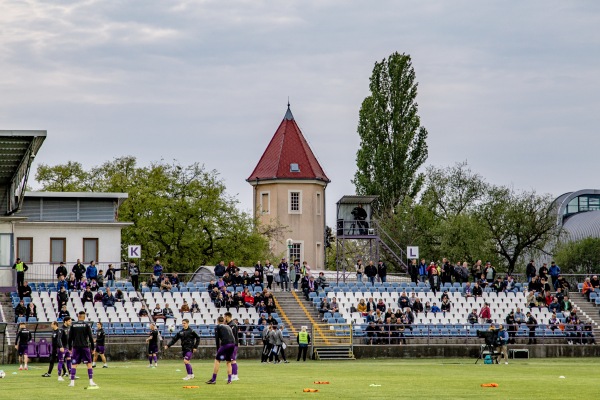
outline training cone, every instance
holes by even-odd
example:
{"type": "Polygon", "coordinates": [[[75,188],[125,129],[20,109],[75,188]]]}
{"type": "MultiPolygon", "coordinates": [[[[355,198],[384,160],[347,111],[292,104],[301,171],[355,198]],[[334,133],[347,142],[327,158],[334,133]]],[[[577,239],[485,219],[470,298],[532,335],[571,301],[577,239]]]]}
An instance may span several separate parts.
{"type": "Polygon", "coordinates": [[[199,386],[183,386],[184,389],[195,389],[199,388],[199,386]]]}
{"type": "Polygon", "coordinates": [[[500,386],[496,383],[485,383],[480,385],[482,386],[480,387],[496,387],[500,386]]]}
{"type": "Polygon", "coordinates": [[[303,392],[314,393],[320,391],[317,389],[309,388],[305,388],[304,387],[303,392]]]}
{"type": "Polygon", "coordinates": [[[89,387],[85,387],[85,389],[94,390],[96,390],[100,388],[99,386],[87,386],[89,387]]]}
{"type": "Polygon", "coordinates": [[[314,384],[330,384],[330,382],[328,381],[314,381],[314,384]]]}

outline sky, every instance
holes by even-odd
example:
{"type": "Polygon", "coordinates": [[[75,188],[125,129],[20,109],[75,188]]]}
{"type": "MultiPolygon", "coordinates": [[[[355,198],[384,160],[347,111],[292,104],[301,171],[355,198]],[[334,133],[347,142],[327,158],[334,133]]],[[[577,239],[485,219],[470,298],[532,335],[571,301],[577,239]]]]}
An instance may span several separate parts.
{"type": "MultiPolygon", "coordinates": [[[[252,189],[245,179],[249,176],[285,114],[289,96],[293,115],[332,182],[327,189],[327,223],[334,226],[335,204],[343,195],[354,194],[355,155],[361,141],[356,130],[360,105],[369,92],[369,80],[374,64],[396,51],[411,55],[419,86],[417,100],[422,124],[428,131],[429,156],[425,165],[443,167],[464,161],[490,183],[555,195],[599,185],[597,175],[600,115],[600,1],[473,1],[229,0],[112,1],[108,0],[0,0],[0,130],[39,129],[49,132],[33,166],[78,161],[88,168],[120,156],[134,155],[141,166],[160,160],[190,164],[197,162],[218,171],[230,194],[238,199],[241,210],[252,210],[252,189]]],[[[32,179],[29,186],[40,188],[32,179]]]]}

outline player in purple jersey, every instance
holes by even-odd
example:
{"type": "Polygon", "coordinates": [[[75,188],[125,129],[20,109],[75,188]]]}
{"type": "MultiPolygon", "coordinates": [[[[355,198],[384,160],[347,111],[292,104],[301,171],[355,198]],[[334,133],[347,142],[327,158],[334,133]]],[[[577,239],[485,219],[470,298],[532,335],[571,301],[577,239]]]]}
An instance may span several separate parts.
{"type": "Polygon", "coordinates": [[[187,376],[181,379],[186,380],[195,379],[190,361],[194,352],[197,350],[200,340],[200,336],[189,327],[189,319],[183,319],[182,321],[183,329],[179,331],[165,347],[165,350],[172,346],[181,338],[182,353],[187,373],[187,376]]]}
{"type": "Polygon", "coordinates": [[[149,337],[145,340],[148,344],[148,359],[149,363],[148,367],[157,367],[157,357],[159,345],[159,332],[156,328],[156,325],[152,323],[150,326],[150,330],[149,337]],[[154,366],[153,364],[154,361],[154,366]]]}
{"type": "Polygon", "coordinates": [[[18,352],[19,359],[20,365],[19,370],[28,370],[28,360],[27,349],[29,341],[33,338],[30,332],[27,328],[25,323],[21,323],[19,326],[19,330],[17,333],[15,344],[15,348],[18,352]]]}
{"type": "Polygon", "coordinates": [[[85,363],[88,369],[89,387],[97,387],[93,380],[93,373],[91,351],[94,345],[94,340],[92,330],[90,326],[85,320],[86,314],[83,310],[78,313],[78,320],[71,325],[70,331],[68,337],[68,348],[72,351],[71,355],[72,359],[71,378],[70,387],[74,387],[77,365],[81,363],[85,363]]]}
{"type": "Polygon", "coordinates": [[[97,331],[96,335],[95,348],[93,354],[93,359],[92,368],[96,368],[96,362],[99,355],[103,362],[103,368],[108,368],[105,353],[105,333],[103,329],[103,325],[100,321],[97,324],[97,331]]]}
{"type": "Polygon", "coordinates": [[[205,383],[210,384],[216,384],[216,381],[221,361],[227,361],[227,367],[228,377],[227,384],[231,384],[232,365],[231,364],[235,349],[235,340],[232,329],[225,323],[225,319],[223,316],[219,316],[217,320],[217,325],[215,329],[215,336],[217,351],[215,358],[212,378],[205,383]]]}
{"type": "Polygon", "coordinates": [[[232,372],[231,381],[238,381],[239,379],[237,375],[238,373],[237,357],[239,342],[239,332],[238,327],[237,320],[233,320],[232,315],[229,311],[224,314],[226,324],[231,328],[234,336],[235,348],[233,353],[231,362],[232,368],[232,372]]]}

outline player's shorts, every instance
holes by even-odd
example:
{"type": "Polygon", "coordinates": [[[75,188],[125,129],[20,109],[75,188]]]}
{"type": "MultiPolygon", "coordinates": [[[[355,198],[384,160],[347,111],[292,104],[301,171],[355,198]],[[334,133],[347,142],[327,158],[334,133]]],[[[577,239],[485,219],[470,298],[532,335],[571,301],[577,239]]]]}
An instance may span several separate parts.
{"type": "Polygon", "coordinates": [[[71,358],[72,352],[71,354],[71,350],[65,349],[64,354],[64,358],[67,359],[71,358]]]}
{"type": "Polygon", "coordinates": [[[27,355],[27,349],[28,345],[26,344],[24,345],[19,345],[18,348],[18,355],[20,356],[27,355]]]}
{"type": "Polygon", "coordinates": [[[191,351],[182,351],[182,353],[184,360],[189,361],[191,360],[193,356],[193,352],[191,351]]]}
{"type": "Polygon", "coordinates": [[[91,363],[92,361],[91,353],[89,348],[87,347],[83,347],[85,348],[73,348],[72,353],[72,365],[76,365],[84,363],[91,363]]]}
{"type": "Polygon", "coordinates": [[[156,344],[154,345],[148,345],[148,354],[157,354],[158,352],[158,345],[156,344]]]}
{"type": "Polygon", "coordinates": [[[237,359],[238,349],[238,345],[235,345],[235,347],[231,357],[231,361],[235,361],[237,359]]]}
{"type": "Polygon", "coordinates": [[[104,354],[105,352],[105,346],[96,345],[95,350],[97,354],[104,354]]]}
{"type": "Polygon", "coordinates": [[[232,357],[236,347],[234,343],[230,343],[222,346],[218,349],[215,359],[219,361],[232,361],[232,357]]]}

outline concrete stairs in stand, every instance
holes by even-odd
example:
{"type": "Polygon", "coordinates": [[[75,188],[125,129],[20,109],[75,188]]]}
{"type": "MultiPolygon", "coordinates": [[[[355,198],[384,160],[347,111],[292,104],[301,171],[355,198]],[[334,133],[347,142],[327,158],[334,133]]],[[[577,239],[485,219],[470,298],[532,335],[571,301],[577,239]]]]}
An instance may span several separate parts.
{"type": "MultiPolygon", "coordinates": [[[[312,329],[312,323],[304,310],[297,300],[302,298],[301,292],[281,292],[273,293],[280,316],[288,328],[292,342],[295,346],[295,339],[302,326],[307,326],[310,333],[312,329]],[[294,296],[295,293],[298,296],[294,296]]],[[[317,318],[315,321],[319,321],[317,318]]]]}
{"type": "Polygon", "coordinates": [[[596,338],[600,337],[600,327],[599,308],[595,306],[592,302],[588,301],[586,297],[582,294],[575,291],[570,291],[569,295],[574,307],[577,311],[579,318],[583,321],[589,321],[592,323],[594,335],[596,338]]]}

